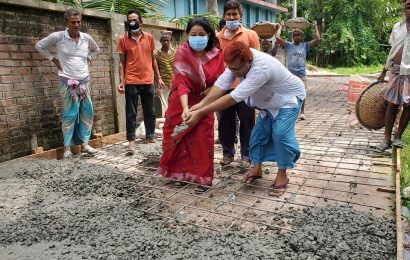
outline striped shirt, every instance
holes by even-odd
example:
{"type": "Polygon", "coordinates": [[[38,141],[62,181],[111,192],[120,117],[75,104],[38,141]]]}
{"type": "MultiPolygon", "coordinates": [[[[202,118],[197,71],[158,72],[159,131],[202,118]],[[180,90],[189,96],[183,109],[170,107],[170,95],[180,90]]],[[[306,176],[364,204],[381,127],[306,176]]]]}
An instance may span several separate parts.
{"type": "Polygon", "coordinates": [[[172,48],[170,48],[170,54],[166,54],[161,51],[161,49],[157,50],[155,54],[155,58],[158,64],[159,71],[162,79],[166,86],[170,88],[173,74],[173,70],[172,65],[174,61],[176,51],[172,48]]]}

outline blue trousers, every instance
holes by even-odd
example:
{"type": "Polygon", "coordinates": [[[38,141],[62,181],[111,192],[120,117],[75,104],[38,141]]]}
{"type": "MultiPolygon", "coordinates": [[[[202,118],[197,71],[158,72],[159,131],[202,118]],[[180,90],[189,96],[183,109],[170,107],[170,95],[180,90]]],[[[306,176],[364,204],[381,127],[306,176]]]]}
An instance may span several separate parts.
{"type": "Polygon", "coordinates": [[[59,85],[60,93],[62,100],[62,129],[64,141],[64,146],[77,145],[84,143],[88,143],[89,139],[90,139],[93,122],[94,112],[90,94],[90,85],[89,81],[86,85],[86,92],[85,96],[81,101],[79,97],[75,101],[71,95],[67,84],[60,82],[59,85]]]}
{"type": "Polygon", "coordinates": [[[294,168],[296,162],[300,156],[300,151],[295,132],[295,124],[299,114],[302,102],[302,100],[298,100],[299,106],[296,108],[284,108],[279,110],[279,114],[274,118],[271,116],[267,115],[263,118],[259,115],[251,134],[250,143],[250,158],[253,163],[261,163],[267,161],[276,162],[279,170],[294,168]]]}

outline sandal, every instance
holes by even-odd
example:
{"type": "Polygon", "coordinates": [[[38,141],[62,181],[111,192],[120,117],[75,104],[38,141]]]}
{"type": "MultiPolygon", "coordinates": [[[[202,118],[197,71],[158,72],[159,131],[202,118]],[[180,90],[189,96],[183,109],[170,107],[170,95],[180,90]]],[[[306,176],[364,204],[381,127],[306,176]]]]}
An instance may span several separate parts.
{"type": "Polygon", "coordinates": [[[228,165],[232,162],[234,161],[234,157],[226,157],[224,156],[222,160],[220,162],[221,165],[224,166],[228,165]]]}
{"type": "Polygon", "coordinates": [[[284,194],[287,187],[288,182],[289,184],[289,179],[288,177],[285,183],[286,184],[277,185],[274,183],[269,189],[269,196],[278,197],[279,197],[284,194]]]}
{"type": "Polygon", "coordinates": [[[254,183],[257,179],[261,179],[262,178],[262,174],[253,175],[249,175],[247,174],[243,180],[243,182],[247,183],[245,184],[250,184],[254,183]]]}
{"type": "Polygon", "coordinates": [[[306,118],[305,114],[301,113],[303,114],[300,114],[299,119],[302,120],[306,120],[306,118]]]}
{"type": "Polygon", "coordinates": [[[398,148],[403,148],[403,144],[404,145],[401,139],[394,139],[392,145],[393,147],[398,148]]]}
{"type": "Polygon", "coordinates": [[[129,156],[133,156],[135,152],[134,153],[134,149],[128,147],[126,151],[126,154],[124,155],[129,156]]]}
{"type": "Polygon", "coordinates": [[[188,183],[180,181],[177,181],[174,183],[175,187],[181,188],[187,185],[188,185],[188,183]]]}
{"type": "Polygon", "coordinates": [[[384,142],[381,143],[377,146],[375,148],[376,152],[382,153],[386,151],[387,149],[391,148],[391,145],[384,142]]]}
{"type": "Polygon", "coordinates": [[[195,194],[200,195],[207,191],[209,188],[210,187],[199,185],[194,189],[195,193],[195,194]]]}

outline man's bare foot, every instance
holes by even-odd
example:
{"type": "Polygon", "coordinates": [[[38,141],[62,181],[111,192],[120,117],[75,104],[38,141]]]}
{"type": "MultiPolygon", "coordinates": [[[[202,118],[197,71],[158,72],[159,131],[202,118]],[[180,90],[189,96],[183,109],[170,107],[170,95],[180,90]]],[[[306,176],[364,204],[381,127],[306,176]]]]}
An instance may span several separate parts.
{"type": "Polygon", "coordinates": [[[286,171],[285,173],[281,172],[278,172],[275,180],[273,184],[270,188],[269,190],[269,194],[270,196],[279,197],[284,194],[285,191],[289,180],[286,174],[286,171]]]}
{"type": "Polygon", "coordinates": [[[256,179],[258,179],[262,178],[262,171],[261,167],[252,167],[245,175],[243,181],[248,184],[252,184],[256,179]]]}

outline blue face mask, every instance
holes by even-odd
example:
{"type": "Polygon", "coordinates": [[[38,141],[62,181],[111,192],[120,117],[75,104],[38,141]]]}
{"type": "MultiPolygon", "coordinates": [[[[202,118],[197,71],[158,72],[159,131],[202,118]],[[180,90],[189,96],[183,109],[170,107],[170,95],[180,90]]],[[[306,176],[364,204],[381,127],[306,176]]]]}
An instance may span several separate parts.
{"type": "Polygon", "coordinates": [[[234,21],[226,21],[226,25],[230,30],[234,30],[239,27],[240,21],[238,20],[234,21]]]}
{"type": "Polygon", "coordinates": [[[208,43],[208,37],[206,36],[189,36],[188,40],[189,44],[189,45],[192,49],[196,51],[200,51],[204,50],[208,43]]]}

